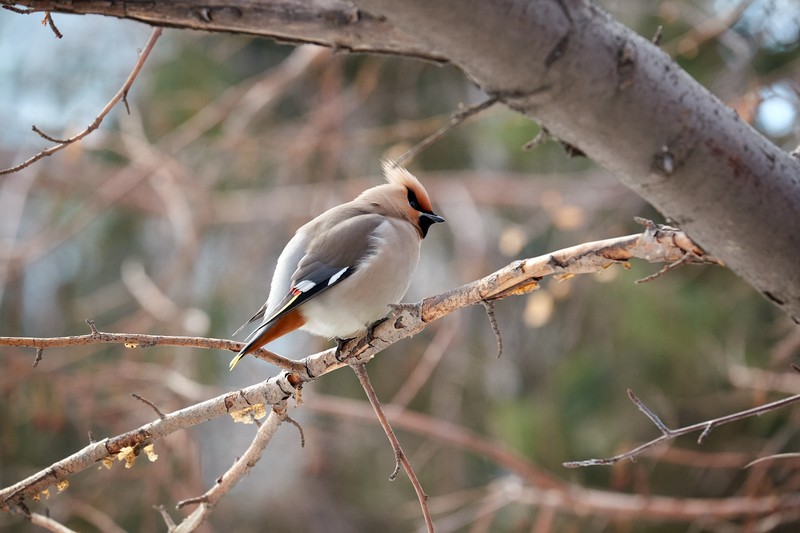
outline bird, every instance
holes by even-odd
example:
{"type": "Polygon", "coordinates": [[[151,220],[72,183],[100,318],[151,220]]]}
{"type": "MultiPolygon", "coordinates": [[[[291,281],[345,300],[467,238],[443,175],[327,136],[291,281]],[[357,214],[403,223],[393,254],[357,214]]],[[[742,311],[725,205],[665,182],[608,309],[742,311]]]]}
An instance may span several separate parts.
{"type": "Polygon", "coordinates": [[[318,336],[337,339],[341,350],[342,341],[370,330],[370,326],[387,316],[391,305],[398,303],[408,290],[419,259],[421,243],[432,224],[445,222],[444,218],[434,212],[428,193],[412,173],[390,160],[384,160],[381,165],[387,182],[365,190],[352,201],[331,208],[299,228],[287,244],[278,258],[266,302],[234,335],[260,318],[262,323],[244,340],[245,344],[228,365],[232,371],[242,358],[272,341],[298,328],[318,336]]]}

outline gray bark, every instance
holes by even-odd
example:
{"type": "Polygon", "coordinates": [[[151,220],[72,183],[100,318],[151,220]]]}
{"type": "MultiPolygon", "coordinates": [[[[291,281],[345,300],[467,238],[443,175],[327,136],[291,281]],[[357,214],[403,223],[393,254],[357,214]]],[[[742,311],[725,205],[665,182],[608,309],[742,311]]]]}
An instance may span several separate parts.
{"type": "Polygon", "coordinates": [[[74,12],[95,12],[165,25],[256,34],[294,42],[310,42],[361,52],[387,52],[454,63],[481,88],[511,108],[540,122],[562,140],[577,147],[686,230],[693,239],[800,323],[800,162],[768,141],[686,73],[660,49],[612,19],[589,0],[389,0],[321,1],[165,2],[109,2],[17,2],[34,8],[74,12]]]}

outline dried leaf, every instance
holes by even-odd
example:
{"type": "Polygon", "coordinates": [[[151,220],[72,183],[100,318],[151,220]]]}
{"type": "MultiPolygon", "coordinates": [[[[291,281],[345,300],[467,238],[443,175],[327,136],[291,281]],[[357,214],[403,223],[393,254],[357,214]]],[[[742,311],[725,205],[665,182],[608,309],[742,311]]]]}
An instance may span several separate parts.
{"type": "Polygon", "coordinates": [[[136,453],[134,447],[128,446],[121,449],[117,456],[117,461],[125,461],[125,468],[131,468],[135,461],[136,457],[136,453]]]}
{"type": "Polygon", "coordinates": [[[150,462],[154,462],[158,459],[158,455],[155,453],[154,449],[154,445],[151,443],[144,447],[143,450],[145,453],[150,462]]]}
{"type": "Polygon", "coordinates": [[[266,416],[267,412],[264,404],[259,403],[240,410],[232,411],[229,413],[235,422],[246,424],[253,424],[255,420],[260,419],[266,416]]]}

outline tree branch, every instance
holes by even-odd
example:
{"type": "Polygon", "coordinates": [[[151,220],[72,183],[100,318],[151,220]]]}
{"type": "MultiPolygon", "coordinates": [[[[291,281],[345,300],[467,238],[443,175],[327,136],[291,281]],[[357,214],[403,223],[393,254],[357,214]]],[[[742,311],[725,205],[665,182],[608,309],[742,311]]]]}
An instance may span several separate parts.
{"type": "Polygon", "coordinates": [[[421,507],[427,531],[433,533],[434,529],[433,523],[427,503],[428,497],[425,493],[417,476],[386,416],[369,378],[365,364],[353,364],[352,367],[361,385],[364,390],[377,418],[390,442],[395,455],[396,466],[389,479],[395,480],[401,464],[409,478],[414,489],[421,507]]]}
{"type": "Polygon", "coordinates": [[[259,461],[281,423],[287,418],[286,406],[277,406],[272,409],[264,422],[260,425],[254,439],[248,447],[244,454],[236,460],[230,469],[217,479],[216,484],[201,496],[179,502],[176,508],[180,509],[185,506],[199,504],[198,508],[173,528],[167,523],[170,533],[187,533],[193,531],[207,519],[216,503],[234,487],[259,461]]]}
{"type": "MultiPolygon", "coordinates": [[[[126,447],[135,455],[146,446],[167,435],[207,421],[213,418],[259,405],[277,405],[292,397],[303,384],[348,364],[362,364],[390,345],[421,331],[431,322],[466,306],[536,290],[540,279],[551,274],[582,274],[599,272],[616,263],[625,263],[634,257],[653,262],[674,262],[688,253],[693,254],[693,262],[715,263],[680,230],[647,222],[644,233],[587,243],[534,258],[517,261],[490,275],[442,294],[430,297],[417,304],[410,304],[374,329],[371,343],[365,342],[365,337],[353,340],[344,347],[343,359],[338,359],[333,348],[295,362],[279,358],[278,362],[287,361],[290,368],[263,382],[238,391],[227,393],[169,414],[134,430],[90,444],[83,449],[10,487],[0,490],[0,508],[6,509],[99,462],[116,456],[126,447]]],[[[0,337],[0,345],[44,348],[107,343],[123,344],[130,347],[155,344],[223,349],[237,351],[242,343],[215,339],[103,333],[90,324],[93,333],[81,336],[48,339],[0,337]]]]}
{"type": "MultiPolygon", "coordinates": [[[[702,519],[731,519],[764,515],[783,509],[796,509],[798,504],[796,494],[733,497],[727,498],[680,498],[648,494],[643,495],[584,488],[575,484],[562,481],[539,468],[526,457],[464,427],[389,403],[384,409],[396,428],[438,441],[452,448],[475,454],[490,461],[522,479],[525,485],[512,491],[514,502],[539,507],[551,507],[567,514],[581,516],[602,516],[629,519],[651,519],[655,517],[680,521],[692,521],[702,519]]],[[[372,409],[363,401],[320,394],[316,394],[304,405],[315,412],[331,416],[370,422],[375,418],[372,409]]],[[[746,460],[726,467],[740,469],[746,460]]],[[[435,497],[431,506],[435,509],[435,497]]]]}
{"type": "Polygon", "coordinates": [[[677,429],[673,430],[668,428],[651,409],[650,410],[629,388],[628,395],[631,400],[654,424],[661,431],[662,435],[629,451],[607,458],[565,462],[563,466],[570,468],[603,465],[612,465],[624,459],[633,459],[646,450],[656,445],[690,433],[702,431],[697,442],[701,443],[714,427],[754,416],[759,416],[800,402],[800,394],[742,411],[677,429]]]}
{"type": "Polygon", "coordinates": [[[187,0],[150,2],[143,4],[121,0],[92,0],[77,2],[64,2],[57,0],[0,0],[8,10],[14,5],[29,6],[29,10],[14,8],[15,13],[27,14],[44,11],[79,14],[96,14],[140,21],[147,24],[205,31],[251,34],[289,44],[316,44],[343,51],[402,55],[439,63],[447,62],[445,58],[406,33],[398,30],[383,17],[373,15],[344,0],[246,0],[227,5],[200,4],[187,0]]]}
{"type": "MultiPolygon", "coordinates": [[[[34,125],[32,129],[42,137],[57,144],[52,147],[41,151],[20,164],[0,171],[0,176],[10,174],[23,169],[43,158],[49,156],[82,139],[98,128],[113,107],[121,100],[127,105],[126,96],[162,32],[162,28],[155,28],[152,33],[145,47],[140,54],[136,64],[123,85],[120,89],[101,111],[95,119],[87,128],[75,135],[65,140],[58,140],[44,133],[34,125]]],[[[50,22],[52,30],[57,32],[48,11],[47,18],[50,22]]]]}

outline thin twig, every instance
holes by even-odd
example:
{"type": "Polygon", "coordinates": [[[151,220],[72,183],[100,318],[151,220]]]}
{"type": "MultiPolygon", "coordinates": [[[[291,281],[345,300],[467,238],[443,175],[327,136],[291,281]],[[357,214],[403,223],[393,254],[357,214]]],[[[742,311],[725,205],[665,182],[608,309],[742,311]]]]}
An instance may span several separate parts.
{"type": "Polygon", "coordinates": [[[78,532],[45,515],[38,513],[30,513],[29,518],[32,524],[36,525],[53,533],[76,533],[78,532]]]}
{"type": "Polygon", "coordinates": [[[608,458],[594,459],[566,462],[562,465],[568,468],[574,468],[599,465],[612,465],[624,459],[633,459],[646,450],[656,445],[673,439],[686,434],[702,430],[698,443],[702,441],[709,433],[715,427],[754,416],[758,416],[800,402],[800,394],[792,396],[773,402],[714,419],[673,430],[666,427],[655,414],[640,401],[633,393],[629,391],[629,397],[637,406],[662,432],[661,436],[645,443],[627,452],[608,458]]]}
{"type": "MultiPolygon", "coordinates": [[[[115,105],[126,95],[162,33],[162,28],[154,28],[154,29],[147,43],[141,53],[133,69],[122,87],[106,105],[91,124],[87,128],[75,135],[58,143],[54,146],[40,152],[18,165],[0,171],[0,175],[5,175],[17,172],[29,166],[35,162],[43,158],[51,155],[63,149],[73,143],[82,139],[98,128],[104,119],[115,105]]],[[[40,131],[37,132],[42,135],[40,131]]]]}
{"type": "Polygon", "coordinates": [[[45,17],[42,22],[44,24],[48,24],[51,29],[57,38],[59,39],[63,38],[63,34],[59,31],[55,24],[50,11],[46,11],[45,17]]]}
{"type": "Polygon", "coordinates": [[[639,284],[652,281],[673,270],[687,264],[702,262],[704,261],[691,252],[687,252],[683,257],[672,263],[665,265],[662,269],[655,273],[644,278],[635,281],[635,283],[639,284]]]}
{"type": "Polygon", "coordinates": [[[31,14],[37,11],[36,9],[32,8],[18,8],[14,6],[8,5],[1,5],[2,8],[13,12],[19,14],[31,14]]]}
{"type": "Polygon", "coordinates": [[[629,398],[653,423],[665,436],[670,436],[672,432],[649,407],[648,407],[635,395],[631,389],[627,389],[627,393],[629,398]]]}
{"type": "Polygon", "coordinates": [[[540,129],[536,136],[530,141],[523,145],[522,150],[526,151],[530,151],[534,150],[552,138],[552,136],[547,128],[543,126],[540,126],[540,129]]]}
{"type": "Polygon", "coordinates": [[[140,395],[135,393],[131,393],[131,396],[136,399],[152,408],[153,410],[162,420],[166,418],[166,415],[152,402],[146,399],[140,395]]]}
{"type": "Polygon", "coordinates": [[[484,307],[492,329],[495,335],[497,344],[497,353],[496,357],[499,359],[503,352],[503,341],[498,322],[495,315],[494,306],[494,302],[490,300],[484,300],[481,302],[484,307]]]}
{"type": "Polygon", "coordinates": [[[153,508],[160,513],[168,529],[167,530],[169,533],[173,532],[176,526],[175,522],[169,514],[165,506],[161,505],[154,505],[153,508]]]}
{"type": "Polygon", "coordinates": [[[499,101],[499,96],[492,96],[481,102],[467,107],[463,107],[452,115],[446,124],[404,153],[395,160],[395,164],[401,164],[407,160],[412,158],[425,149],[446,135],[449,131],[453,129],[470,117],[492,106],[499,101]]]}
{"type": "Polygon", "coordinates": [[[301,448],[305,448],[305,438],[304,431],[301,425],[287,414],[285,421],[289,423],[295,427],[299,432],[301,448]]]}
{"type": "Polygon", "coordinates": [[[38,367],[38,366],[42,359],[44,349],[40,347],[36,348],[36,356],[32,366],[34,368],[38,367]]]}
{"type": "MultiPolygon", "coordinates": [[[[87,320],[91,333],[83,335],[60,337],[0,337],[0,346],[26,347],[40,349],[68,347],[73,346],[99,344],[120,344],[129,349],[143,348],[157,346],[172,346],[215,349],[237,352],[245,343],[236,341],[203,337],[177,336],[103,332],[99,331],[93,321],[87,320]]],[[[296,371],[304,375],[306,371],[303,365],[263,348],[251,354],[285,370],[296,371]]]]}
{"type": "Polygon", "coordinates": [[[33,125],[32,130],[44,139],[57,144],[62,144],[67,143],[70,141],[55,138],[49,135],[42,131],[35,125],[33,125]]]}
{"type": "Polygon", "coordinates": [[[660,47],[662,39],[663,25],[658,25],[654,34],[651,38],[651,43],[652,43],[656,46],[660,47]]]}
{"type": "Polygon", "coordinates": [[[428,497],[425,493],[389,422],[385,414],[375,391],[371,384],[365,364],[358,363],[351,365],[374,410],[379,422],[384,430],[391,444],[395,454],[396,462],[395,470],[390,477],[391,480],[395,479],[399,469],[399,464],[402,464],[403,468],[408,476],[417,495],[422,511],[428,533],[432,533],[434,528],[427,502],[428,497]]]}
{"type": "Polygon", "coordinates": [[[741,468],[743,469],[747,469],[757,464],[770,461],[787,459],[791,459],[796,460],[800,459],[800,453],[796,452],[790,452],[788,453],[774,454],[756,459],[748,463],[741,468]]]}

